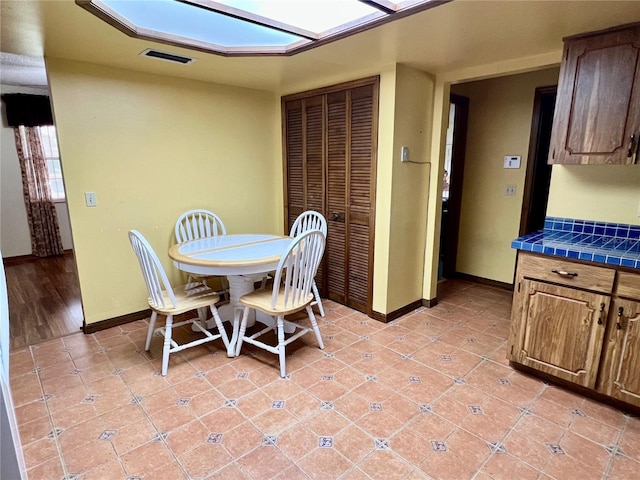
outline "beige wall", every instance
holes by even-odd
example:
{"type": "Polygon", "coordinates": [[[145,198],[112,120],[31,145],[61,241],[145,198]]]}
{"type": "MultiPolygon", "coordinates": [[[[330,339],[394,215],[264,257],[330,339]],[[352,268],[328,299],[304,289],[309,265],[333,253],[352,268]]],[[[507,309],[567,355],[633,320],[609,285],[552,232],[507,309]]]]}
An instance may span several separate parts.
{"type": "Polygon", "coordinates": [[[553,165],[547,214],[550,216],[640,225],[640,164],[627,166],[597,165],[574,165],[570,166],[558,165],[553,165]]]}
{"type": "Polygon", "coordinates": [[[146,293],[139,268],[128,242],[127,231],[135,228],[144,234],[157,252],[174,281],[179,277],[165,253],[173,241],[173,226],[178,215],[189,208],[204,207],[215,211],[224,219],[228,232],[282,232],[282,167],[275,143],[279,133],[279,124],[275,123],[277,103],[271,93],[139,73],[60,59],[48,59],[47,64],[61,153],[86,322],[91,323],[144,309],[146,293]],[[97,192],[98,207],[89,208],[84,205],[85,191],[97,192]]]}
{"type": "Polygon", "coordinates": [[[427,204],[431,166],[429,162],[434,81],[430,75],[406,66],[398,65],[395,95],[395,115],[392,164],[392,179],[388,278],[387,303],[387,313],[396,310],[422,298],[422,285],[425,249],[427,204]],[[401,146],[408,146],[410,163],[401,162],[401,146]]]}
{"type": "MultiPolygon", "coordinates": [[[[178,276],[163,252],[171,244],[173,223],[182,210],[204,205],[223,215],[229,231],[282,231],[282,176],[279,98],[271,93],[144,74],[52,58],[48,61],[55,114],[59,133],[86,318],[91,323],[145,308],[143,283],[125,234],[130,228],[139,228],[156,248],[175,281],[178,276]],[[84,191],[97,192],[98,208],[84,207],[84,191]]],[[[381,68],[374,272],[374,311],[389,313],[421,298],[432,298],[430,240],[439,236],[426,233],[430,218],[440,215],[437,206],[426,205],[430,190],[439,189],[438,165],[401,164],[400,147],[407,144],[413,161],[432,161],[443,152],[431,125],[445,111],[433,103],[448,91],[447,83],[436,85],[428,74],[400,65],[381,68]]],[[[557,68],[452,86],[452,91],[472,97],[466,178],[472,179],[465,187],[458,271],[510,283],[515,255],[509,242],[517,236],[534,88],[555,83],[557,68]],[[502,157],[508,153],[524,156],[521,170],[502,170],[502,157]],[[517,184],[516,198],[502,195],[505,183],[517,184]]],[[[567,183],[569,179],[554,175],[554,182],[567,183]]]]}
{"type": "Polygon", "coordinates": [[[403,65],[397,65],[381,71],[378,135],[374,270],[373,311],[387,314],[422,298],[422,281],[424,265],[424,248],[426,232],[426,212],[430,166],[427,162],[430,144],[433,92],[433,79],[428,74],[403,65]],[[399,162],[401,146],[408,146],[412,162],[426,162],[421,164],[399,162]]]}
{"type": "MultiPolygon", "coordinates": [[[[173,223],[181,211],[203,205],[220,213],[229,231],[282,231],[282,171],[279,99],[270,93],[143,74],[62,59],[49,59],[48,64],[55,115],[58,129],[86,321],[91,323],[143,309],[145,291],[125,233],[133,227],[141,231],[159,253],[175,282],[179,277],[162,252],[171,244],[173,223]],[[97,192],[98,207],[84,207],[85,191],[97,192]],[[133,279],[122,284],[122,278],[133,279]]],[[[405,67],[398,67],[399,89],[396,93],[396,66],[382,68],[380,100],[376,238],[374,266],[374,311],[386,313],[421,298],[427,191],[430,165],[399,164],[399,145],[409,145],[413,161],[423,161],[427,156],[433,82],[427,74],[405,67]]]]}
{"type": "Polygon", "coordinates": [[[380,75],[379,96],[378,146],[376,165],[375,243],[374,248],[373,271],[373,311],[387,313],[387,294],[389,282],[388,272],[389,264],[389,256],[391,212],[392,183],[394,136],[396,76],[396,65],[383,69],[380,75]]]}
{"type": "Polygon", "coordinates": [[[557,84],[558,68],[544,70],[455,85],[450,88],[453,93],[466,96],[470,98],[469,117],[458,250],[456,268],[458,272],[507,283],[512,283],[516,252],[510,246],[511,240],[518,237],[535,87],[557,84]],[[503,169],[503,159],[504,155],[521,155],[522,164],[520,169],[503,169]],[[505,196],[504,191],[507,184],[516,185],[516,196],[505,196]]]}

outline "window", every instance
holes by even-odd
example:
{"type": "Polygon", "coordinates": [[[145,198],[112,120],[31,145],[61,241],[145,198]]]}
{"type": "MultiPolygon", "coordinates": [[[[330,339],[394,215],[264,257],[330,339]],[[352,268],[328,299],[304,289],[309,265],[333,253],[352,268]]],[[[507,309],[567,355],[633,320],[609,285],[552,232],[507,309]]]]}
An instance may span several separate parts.
{"type": "Polygon", "coordinates": [[[45,155],[49,178],[49,184],[51,189],[52,199],[55,201],[65,200],[65,194],[57,141],[56,130],[54,126],[41,126],[37,127],[45,155]]]}
{"type": "Polygon", "coordinates": [[[133,0],[75,0],[77,4],[113,26],[133,37],[230,56],[237,55],[291,55],[345,36],[357,33],[395,19],[434,7],[447,2],[432,0],[185,0],[157,0],[153,1],[133,0]]]}

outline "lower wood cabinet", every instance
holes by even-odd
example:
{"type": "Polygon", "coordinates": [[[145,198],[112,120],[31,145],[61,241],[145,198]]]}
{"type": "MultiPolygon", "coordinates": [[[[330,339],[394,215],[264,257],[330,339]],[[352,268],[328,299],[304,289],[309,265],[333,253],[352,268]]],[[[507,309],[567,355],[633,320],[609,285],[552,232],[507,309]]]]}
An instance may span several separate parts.
{"type": "Polygon", "coordinates": [[[598,385],[598,391],[617,399],[632,404],[640,406],[640,301],[616,299],[613,304],[611,319],[608,323],[598,385]]]}
{"type": "Polygon", "coordinates": [[[605,328],[600,317],[608,311],[610,296],[592,293],[582,290],[526,279],[521,282],[519,295],[524,303],[521,317],[513,320],[519,322],[518,334],[512,358],[516,362],[581,385],[592,388],[596,386],[596,376],[605,328]]]}
{"type": "Polygon", "coordinates": [[[509,360],[560,379],[588,388],[633,405],[640,406],[640,275],[605,266],[591,265],[519,251],[508,353],[509,360]]]}

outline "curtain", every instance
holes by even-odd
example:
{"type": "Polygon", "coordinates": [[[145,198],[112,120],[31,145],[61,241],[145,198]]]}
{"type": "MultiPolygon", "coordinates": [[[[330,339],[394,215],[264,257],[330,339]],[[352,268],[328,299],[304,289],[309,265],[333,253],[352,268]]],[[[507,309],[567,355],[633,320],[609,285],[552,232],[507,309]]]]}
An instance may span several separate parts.
{"type": "Polygon", "coordinates": [[[55,207],[52,200],[45,157],[37,127],[14,126],[16,144],[22,175],[24,197],[31,237],[32,254],[41,257],[63,254],[62,244],[55,207]]]}

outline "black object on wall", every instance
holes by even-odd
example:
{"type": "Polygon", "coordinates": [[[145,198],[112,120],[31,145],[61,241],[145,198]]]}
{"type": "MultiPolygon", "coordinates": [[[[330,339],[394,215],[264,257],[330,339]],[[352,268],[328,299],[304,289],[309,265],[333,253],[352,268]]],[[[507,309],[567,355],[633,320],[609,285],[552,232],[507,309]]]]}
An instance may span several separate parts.
{"type": "Polygon", "coordinates": [[[16,127],[21,125],[29,127],[49,125],[54,125],[50,101],[48,96],[41,95],[19,94],[3,94],[1,98],[6,107],[7,122],[9,127],[16,127]]]}

